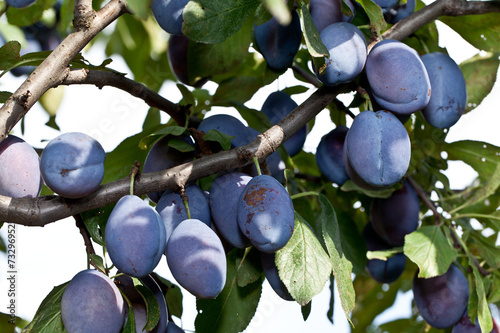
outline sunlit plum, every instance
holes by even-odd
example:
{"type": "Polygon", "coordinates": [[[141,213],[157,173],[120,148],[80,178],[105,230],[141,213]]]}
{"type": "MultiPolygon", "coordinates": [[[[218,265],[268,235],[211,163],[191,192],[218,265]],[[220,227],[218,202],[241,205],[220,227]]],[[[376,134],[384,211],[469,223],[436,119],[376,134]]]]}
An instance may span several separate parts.
{"type": "Polygon", "coordinates": [[[20,138],[13,135],[10,135],[0,143],[0,175],[0,195],[16,198],[27,197],[34,197],[39,196],[43,183],[40,171],[40,162],[39,157],[35,150],[26,142],[20,138]]]}
{"type": "Polygon", "coordinates": [[[201,221],[194,219],[187,219],[179,224],[170,237],[167,244],[166,256],[168,265],[173,276],[179,284],[196,297],[201,298],[215,298],[222,290],[225,284],[227,264],[226,257],[223,246],[218,236],[211,228],[201,221]]]}
{"type": "Polygon", "coordinates": [[[345,138],[348,131],[348,128],[344,126],[337,126],[337,127],[322,137],[318,145],[315,157],[318,167],[323,175],[324,175],[331,181],[341,186],[349,179],[344,165],[343,156],[343,150],[345,138]]]}
{"type": "Polygon", "coordinates": [[[255,40],[257,48],[264,58],[271,69],[278,72],[286,69],[292,64],[293,60],[299,49],[302,37],[302,33],[298,14],[296,10],[293,10],[291,23],[285,26],[280,25],[275,17],[260,25],[255,25],[254,30],[255,40]]]}
{"type": "Polygon", "coordinates": [[[275,263],[275,253],[269,253],[261,252],[261,260],[264,273],[267,280],[270,285],[275,292],[279,296],[283,299],[289,301],[293,301],[293,299],[284,283],[281,280],[279,276],[278,270],[275,263]]]}
{"type": "Polygon", "coordinates": [[[391,186],[400,181],[408,170],[411,154],[411,144],[407,131],[398,118],[388,111],[364,111],[356,116],[345,138],[343,154],[344,164],[349,177],[360,187],[374,190],[391,186]]]}
{"type": "Polygon", "coordinates": [[[125,320],[125,303],[119,290],[112,280],[99,271],[89,269],[80,272],[74,276],[65,289],[61,301],[61,315],[65,330],[69,333],[85,333],[89,332],[98,333],[120,333],[125,320]]]}
{"type": "Polygon", "coordinates": [[[151,4],[151,10],[157,22],[161,28],[170,34],[182,35],[183,11],[185,7],[189,0],[153,0],[151,4]]]}
{"type": "Polygon", "coordinates": [[[419,312],[425,321],[434,328],[447,328],[456,324],[466,311],[468,303],[469,289],[467,278],[457,266],[451,265],[445,274],[431,278],[418,278],[418,271],[413,278],[413,291],[415,304],[419,312]]]}
{"type": "Polygon", "coordinates": [[[402,42],[390,39],[386,39],[376,44],[369,53],[366,63],[366,76],[375,101],[384,109],[399,114],[410,114],[422,109],[428,104],[431,94],[431,85],[427,71],[420,57],[416,51],[402,42]]]}
{"type": "Polygon", "coordinates": [[[111,260],[116,267],[122,272],[135,277],[142,277],[152,272],[160,261],[161,257],[165,250],[166,238],[165,227],[161,218],[157,212],[152,207],[139,197],[134,195],[128,195],[123,197],[118,201],[108,219],[105,229],[105,236],[106,246],[111,260]]]}
{"type": "Polygon", "coordinates": [[[345,1],[351,10],[353,14],[351,15],[347,15],[342,12],[342,0],[311,0],[309,6],[309,10],[314,23],[320,34],[322,30],[331,24],[339,22],[351,22],[353,19],[356,12],[356,8],[353,2],[349,0],[345,1]]]}
{"type": "Polygon", "coordinates": [[[63,197],[70,198],[79,198],[84,197],[95,191],[99,186],[104,176],[104,162],[106,155],[103,148],[98,141],[88,135],[77,132],[70,132],[61,135],[51,140],[44,149],[41,156],[41,170],[42,176],[47,186],[53,191],[63,197]]]}
{"type": "Polygon", "coordinates": [[[167,56],[171,70],[177,79],[184,84],[199,88],[208,81],[208,77],[197,77],[190,72],[189,59],[189,55],[190,45],[196,42],[190,40],[183,35],[171,35],[168,41],[167,56]]]}
{"type": "MultiPolygon", "coordinates": [[[[286,116],[298,106],[296,102],[286,93],[282,91],[277,91],[270,94],[263,103],[261,111],[268,117],[271,123],[275,124],[282,120],[286,116]]],[[[294,156],[301,151],[307,136],[307,129],[304,125],[283,144],[289,155],[294,156]]]]}
{"type": "Polygon", "coordinates": [[[432,94],[429,103],[422,110],[422,114],[426,121],[433,126],[441,129],[453,126],[460,118],[465,111],[467,104],[467,90],[465,80],[460,68],[451,57],[444,53],[438,52],[426,54],[421,57],[429,75],[432,90],[432,94]]]}
{"type": "Polygon", "coordinates": [[[261,175],[253,178],[248,183],[238,199],[237,213],[239,226],[244,235],[245,235],[259,251],[272,253],[284,247],[293,234],[294,224],[294,213],[293,204],[289,194],[283,186],[273,177],[266,175],[261,175]]]}
{"type": "Polygon", "coordinates": [[[375,198],[372,202],[370,215],[374,228],[379,236],[393,246],[404,246],[404,236],[416,230],[418,226],[419,216],[419,201],[417,193],[409,183],[405,181],[402,188],[394,191],[389,198],[375,198]]]}
{"type": "Polygon", "coordinates": [[[325,66],[315,69],[316,76],[324,84],[330,86],[334,86],[354,80],[363,71],[367,57],[367,46],[365,38],[362,32],[353,24],[345,22],[334,23],[328,26],[320,33],[320,37],[330,54],[325,59],[325,66]]]}

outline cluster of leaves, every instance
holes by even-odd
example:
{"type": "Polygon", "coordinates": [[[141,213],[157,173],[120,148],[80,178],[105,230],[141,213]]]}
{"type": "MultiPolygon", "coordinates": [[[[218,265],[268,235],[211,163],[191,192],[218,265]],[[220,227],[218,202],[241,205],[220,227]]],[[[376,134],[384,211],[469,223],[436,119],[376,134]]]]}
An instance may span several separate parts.
{"type": "MultiPolygon", "coordinates": [[[[294,157],[285,156],[287,187],[294,200],[296,229],[288,245],[277,253],[276,260],[280,276],[293,297],[302,307],[304,318],[309,315],[311,301],[329,281],[336,280],[342,307],[351,323],[353,332],[363,332],[374,329],[372,320],[394,303],[398,291],[409,291],[416,269],[422,277],[431,277],[445,273],[451,263],[456,262],[467,272],[470,288],[469,313],[474,320],[477,316],[482,327],[492,327],[488,304],[500,304],[500,250],[496,244],[500,225],[500,148],[487,143],[468,140],[450,143],[446,142],[447,131],[429,126],[418,113],[404,123],[412,141],[412,160],[408,174],[420,187],[420,194],[429,197],[432,192],[438,198],[430,203],[437,214],[433,214],[423,199],[421,205],[421,228],[406,237],[404,248],[400,248],[410,260],[402,277],[389,286],[382,286],[365,273],[366,258],[387,258],[391,253],[367,253],[360,231],[368,221],[372,197],[387,197],[399,186],[378,192],[367,192],[349,181],[341,188],[334,186],[323,177],[316,165],[314,154],[303,151],[294,157]],[[478,179],[466,189],[452,189],[445,173],[449,161],[463,161],[477,171],[478,179]],[[472,226],[471,219],[478,220],[480,227],[472,226]]],[[[188,107],[191,119],[202,119],[204,112],[216,107],[235,108],[251,127],[261,130],[269,128],[269,122],[260,112],[244,105],[258,91],[283,74],[271,71],[258,53],[251,51],[253,25],[267,21],[273,14],[282,22],[289,20],[289,9],[282,1],[262,0],[197,0],[189,2],[185,10],[183,33],[195,42],[190,45],[188,62],[189,78],[209,77],[217,86],[215,92],[176,84],[183,96],[179,103],[188,107]]],[[[176,81],[168,63],[166,52],[168,36],[159,27],[150,13],[149,1],[129,0],[128,7],[135,15],[122,15],[113,27],[100,33],[90,46],[105,45],[106,56],[122,56],[135,80],[158,92],[166,81],[176,81]]],[[[261,296],[263,275],[257,250],[229,251],[227,285],[216,300],[197,300],[196,330],[200,332],[238,332],[245,329],[254,315],[261,296]]],[[[460,64],[467,83],[469,102],[467,112],[472,111],[491,92],[499,65],[500,37],[496,32],[500,27],[500,13],[488,13],[475,16],[443,17],[441,21],[459,33],[464,39],[483,52],[460,64]]],[[[163,134],[178,136],[187,131],[186,124],[160,123],[160,110],[150,108],[141,132],[129,137],[107,155],[105,183],[127,176],[133,161],[144,161],[148,149],[163,134]]],[[[1,22],[0,33],[15,37],[0,49],[0,70],[7,71],[19,65],[37,65],[47,56],[47,52],[19,55],[21,37],[19,26],[32,24],[40,19],[43,11],[52,7],[56,0],[38,0],[36,6],[21,10],[10,8],[6,11],[7,22],[1,22]]],[[[287,2],[297,7],[303,28],[303,45],[293,63],[312,77],[311,63],[320,64],[326,51],[308,11],[308,0],[287,2]]],[[[63,332],[59,306],[63,285],[55,288],[46,298],[26,331],[39,332],[63,332]]],[[[368,37],[388,29],[380,8],[370,0],[362,0],[354,22],[368,37]]],[[[438,32],[435,22],[430,22],[417,30],[403,41],[422,54],[435,51],[447,52],[438,45],[438,32]]],[[[83,214],[85,225],[94,243],[105,247],[102,231],[112,206],[83,214]]],[[[160,277],[171,315],[182,317],[182,296],[178,287],[160,277]]],[[[426,324],[418,320],[416,312],[413,317],[383,324],[383,331],[422,331],[426,324]]],[[[348,121],[344,106],[336,99],[327,107],[335,125],[346,125],[348,121]]],[[[73,1],[64,0],[58,29],[64,36],[71,24],[73,1]]],[[[95,67],[80,56],[73,60],[70,67],[109,70],[110,59],[95,67]]],[[[307,79],[295,71],[295,77],[303,84],[286,88],[289,94],[303,93],[313,89],[307,79]]],[[[367,109],[366,97],[358,92],[348,109],[362,111],[367,109]]],[[[88,259],[103,272],[109,270],[102,256],[92,255],[88,259]]],[[[54,119],[58,107],[41,103],[54,119]]],[[[207,191],[211,182],[210,176],[198,182],[207,191]]],[[[333,286],[329,316],[333,322],[333,286]]],[[[4,91],[0,96],[4,102],[11,94],[4,91]]],[[[101,8],[101,1],[93,1],[95,9],[101,8]]],[[[425,6],[419,1],[417,10],[425,6]]]]}

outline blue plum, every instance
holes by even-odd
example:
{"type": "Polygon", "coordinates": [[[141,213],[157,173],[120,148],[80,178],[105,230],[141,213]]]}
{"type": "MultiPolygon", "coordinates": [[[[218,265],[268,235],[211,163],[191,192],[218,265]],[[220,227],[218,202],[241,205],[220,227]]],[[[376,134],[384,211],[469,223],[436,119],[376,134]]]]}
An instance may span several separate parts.
{"type": "MultiPolygon", "coordinates": [[[[164,224],[166,236],[166,243],[174,230],[180,223],[188,218],[187,211],[181,196],[180,193],[174,192],[165,192],[158,202],[155,209],[159,214],[164,224]]],[[[186,187],[185,191],[189,201],[189,206],[191,218],[200,220],[208,226],[211,226],[211,217],[209,204],[206,196],[199,186],[195,184],[186,187]]]]}
{"type": "Polygon", "coordinates": [[[245,187],[238,200],[237,210],[239,227],[244,234],[259,251],[271,253],[275,252],[285,246],[293,234],[294,224],[294,213],[293,204],[289,194],[283,186],[273,177],[266,175],[261,175],[252,178],[245,187]]]}
{"type": "Polygon", "coordinates": [[[452,264],[445,274],[431,278],[418,278],[418,271],[414,276],[412,289],[413,291],[415,304],[419,312],[425,321],[434,328],[447,328],[456,324],[461,318],[467,309],[469,293],[469,288],[467,279],[460,269],[456,266],[452,264]]]}
{"type": "Polygon", "coordinates": [[[416,0],[407,0],[406,3],[402,4],[398,4],[391,9],[389,15],[386,15],[390,18],[388,18],[388,22],[394,24],[414,13],[416,8],[416,0]]]}
{"type": "Polygon", "coordinates": [[[210,189],[209,201],[212,219],[221,236],[233,246],[240,248],[245,248],[251,245],[249,240],[242,233],[239,227],[237,219],[237,207],[238,199],[245,186],[253,178],[245,173],[233,171],[219,176],[214,180],[210,189]]]}
{"type": "Polygon", "coordinates": [[[302,33],[298,14],[296,10],[291,11],[292,19],[290,24],[286,26],[281,26],[274,17],[262,24],[254,26],[254,31],[256,47],[263,56],[266,61],[269,68],[278,72],[285,70],[292,64],[293,60],[299,49],[302,37],[302,33]]]}
{"type": "Polygon", "coordinates": [[[344,144],[343,157],[348,175],[358,186],[369,189],[378,189],[391,186],[400,181],[408,170],[411,154],[411,143],[406,129],[396,116],[387,111],[364,111],[356,116],[346,136],[344,144]]]}
{"type": "Polygon", "coordinates": [[[467,91],[465,79],[459,67],[451,57],[444,53],[438,52],[426,54],[421,57],[429,75],[432,90],[432,94],[429,102],[421,111],[423,116],[428,123],[435,127],[443,129],[453,126],[460,118],[465,111],[467,103],[467,91]]]}
{"type": "Polygon", "coordinates": [[[153,0],[151,4],[151,10],[157,22],[162,29],[171,34],[178,35],[182,35],[183,11],[185,7],[189,0],[153,0]]]}
{"type": "Polygon", "coordinates": [[[397,5],[398,1],[399,0],[374,0],[375,3],[381,7],[383,11],[389,10],[390,9],[397,5]]]}
{"type": "Polygon", "coordinates": [[[362,32],[353,24],[346,22],[338,22],[328,26],[320,32],[320,37],[329,52],[329,56],[325,58],[325,66],[315,70],[315,74],[322,83],[328,86],[334,86],[354,80],[362,71],[365,65],[367,58],[367,46],[365,38],[362,32]]]}
{"type": "Polygon", "coordinates": [[[183,330],[174,323],[175,322],[170,321],[167,326],[167,328],[166,333],[185,333],[185,331],[183,330]]]}
{"type": "Polygon", "coordinates": [[[342,12],[342,0],[311,0],[309,4],[309,10],[313,21],[316,27],[320,33],[325,28],[331,24],[339,22],[351,22],[354,17],[356,12],[356,8],[353,2],[349,0],[345,1],[351,10],[353,14],[348,16],[342,12]]]}
{"type": "Polygon", "coordinates": [[[24,8],[29,6],[35,3],[38,0],[6,0],[7,5],[17,8],[24,8]]]}
{"type": "MultiPolygon", "coordinates": [[[[285,117],[299,105],[286,93],[282,91],[277,91],[270,94],[263,103],[261,111],[268,117],[271,123],[276,124],[285,117]]],[[[307,136],[307,127],[303,126],[284,143],[283,145],[290,156],[294,156],[301,151],[307,136]]]]}
{"type": "MultiPolygon", "coordinates": [[[[231,147],[237,147],[242,146],[248,144],[251,140],[250,135],[246,126],[237,118],[233,116],[225,114],[218,114],[208,117],[204,118],[198,126],[198,130],[204,132],[205,134],[210,130],[216,130],[229,136],[234,137],[231,141],[231,147]]],[[[212,142],[211,146],[214,153],[222,149],[219,143],[212,142]]]]}
{"type": "MultiPolygon", "coordinates": [[[[466,311],[460,320],[454,325],[452,330],[451,333],[482,333],[482,331],[479,325],[479,323],[477,317],[475,323],[472,323],[471,320],[466,311]]],[[[493,321],[493,329],[489,332],[492,333],[499,333],[499,329],[495,321],[493,321]]]]}
{"type": "MultiPolygon", "coordinates": [[[[142,173],[149,173],[167,169],[193,160],[195,156],[194,151],[188,152],[181,152],[178,150],[169,146],[169,141],[175,137],[167,135],[156,141],[149,151],[144,163],[142,173]]],[[[151,201],[157,203],[164,191],[155,191],[147,194],[151,201]]],[[[183,140],[194,147],[194,143],[190,136],[185,135],[176,138],[183,140]]]]}
{"type": "Polygon", "coordinates": [[[264,273],[267,280],[270,285],[275,292],[279,296],[283,299],[289,301],[294,301],[293,297],[290,294],[287,288],[284,283],[280,279],[277,267],[275,263],[275,253],[269,253],[261,252],[261,260],[264,273]]]}
{"type": "Polygon", "coordinates": [[[41,156],[41,170],[42,176],[47,186],[53,191],[63,197],[70,198],[81,198],[86,196],[95,191],[99,186],[104,176],[104,163],[106,155],[100,143],[88,135],[77,132],[70,132],[61,135],[51,140],[44,149],[41,156]]]}
{"type": "Polygon", "coordinates": [[[125,303],[121,294],[117,286],[105,275],[98,271],[89,269],[80,272],[73,277],[65,289],[61,301],[61,312],[62,320],[67,333],[85,333],[89,332],[98,333],[120,333],[126,317],[125,312],[125,303]]]}
{"type": "Polygon", "coordinates": [[[184,84],[199,88],[208,81],[208,77],[192,77],[190,71],[189,60],[190,52],[189,54],[190,46],[195,42],[182,35],[172,35],[169,37],[168,44],[167,55],[170,67],[176,78],[184,84]]]}
{"type": "MultiPolygon", "coordinates": [[[[386,260],[386,261],[378,259],[371,259],[367,261],[366,269],[373,279],[380,283],[391,283],[397,280],[404,271],[406,263],[406,256],[402,253],[397,253],[386,260]]],[[[371,222],[369,222],[365,227],[362,234],[366,244],[368,251],[375,251],[388,250],[392,248],[392,246],[384,241],[375,231],[371,222]]]]}
{"type": "Polygon", "coordinates": [[[166,239],[165,227],[161,218],[157,212],[143,200],[137,196],[133,195],[128,195],[121,198],[114,207],[108,219],[105,229],[105,240],[107,249],[111,260],[116,267],[122,272],[135,277],[142,277],[151,273],[157,266],[165,250],[166,243],[166,239]]]}
{"type": "Polygon", "coordinates": [[[419,55],[414,49],[399,41],[387,39],[378,43],[373,47],[366,60],[366,76],[375,101],[384,109],[396,113],[405,115],[413,113],[422,109],[428,104],[431,94],[431,85],[427,71],[419,55]]]}
{"type": "Polygon", "coordinates": [[[344,126],[338,126],[322,137],[318,145],[315,157],[318,167],[323,175],[324,175],[331,181],[341,186],[349,179],[349,177],[345,168],[343,158],[343,150],[345,138],[349,129],[344,126]]]}
{"type": "Polygon", "coordinates": [[[31,145],[20,138],[13,135],[10,135],[0,143],[0,164],[2,167],[0,170],[0,195],[3,195],[15,198],[28,197],[35,197],[39,195],[42,188],[43,182],[40,171],[40,160],[38,155],[31,145]]]}
{"type": "Polygon", "coordinates": [[[393,246],[404,246],[404,237],[417,229],[419,220],[419,198],[413,187],[405,180],[401,189],[395,190],[389,198],[375,198],[372,202],[370,214],[374,228],[380,237],[393,246]]]}
{"type": "Polygon", "coordinates": [[[201,221],[194,219],[187,219],[179,224],[170,237],[167,244],[166,256],[168,265],[173,276],[179,284],[196,297],[201,298],[215,298],[222,290],[225,284],[227,266],[226,257],[223,246],[219,238],[213,230],[201,221]]]}

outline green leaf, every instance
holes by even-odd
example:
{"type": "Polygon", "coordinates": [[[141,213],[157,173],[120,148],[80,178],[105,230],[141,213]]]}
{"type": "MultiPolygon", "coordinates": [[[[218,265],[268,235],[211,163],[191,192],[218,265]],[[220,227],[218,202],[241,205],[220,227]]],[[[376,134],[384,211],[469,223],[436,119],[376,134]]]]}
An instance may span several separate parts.
{"type": "Polygon", "coordinates": [[[370,197],[377,198],[389,198],[392,194],[394,192],[395,188],[392,187],[388,188],[382,188],[379,190],[367,190],[361,187],[356,184],[351,180],[348,180],[347,182],[343,184],[341,188],[343,192],[344,191],[349,192],[353,191],[360,192],[370,197]]]}
{"type": "Polygon", "coordinates": [[[183,134],[187,131],[185,127],[175,126],[166,126],[146,136],[140,140],[139,145],[138,145],[140,149],[145,150],[150,149],[154,142],[155,142],[162,137],[166,135],[179,136],[183,134]]]}
{"type": "Polygon", "coordinates": [[[58,87],[54,88],[48,90],[43,94],[39,100],[40,103],[49,116],[55,116],[62,102],[64,96],[65,88],[63,85],[58,87]]]}
{"type": "Polygon", "coordinates": [[[236,266],[239,267],[237,274],[237,281],[238,287],[244,287],[257,281],[262,275],[261,255],[259,251],[252,247],[250,247],[245,250],[248,253],[241,258],[238,256],[236,260],[236,266]]]}
{"type": "Polygon", "coordinates": [[[236,76],[223,81],[219,85],[213,97],[213,105],[222,106],[229,106],[235,104],[242,104],[251,99],[254,95],[263,85],[263,81],[261,78],[248,76],[236,76]],[[236,90],[235,87],[239,87],[236,90]]]}
{"type": "Polygon", "coordinates": [[[143,331],[150,331],[155,328],[158,323],[160,319],[161,314],[158,302],[153,292],[138,279],[134,277],[132,277],[135,289],[137,290],[143,299],[146,305],[147,315],[147,319],[146,324],[143,331]]]}
{"type": "Polygon", "coordinates": [[[480,234],[472,233],[471,236],[474,240],[476,240],[478,244],[478,248],[482,258],[486,261],[491,268],[496,269],[500,269],[500,248],[496,247],[494,243],[490,243],[480,234]]]}
{"type": "Polygon", "coordinates": [[[90,254],[89,257],[92,262],[98,270],[104,273],[106,270],[104,264],[103,258],[98,255],[94,254],[90,254]]]}
{"type": "Polygon", "coordinates": [[[402,246],[397,248],[393,248],[388,250],[374,251],[367,251],[367,259],[371,260],[372,259],[377,259],[385,261],[389,258],[396,254],[401,253],[403,250],[402,246]]]}
{"type": "Polygon", "coordinates": [[[304,322],[305,321],[307,320],[311,312],[312,306],[312,301],[307,304],[301,307],[301,311],[304,322]]]}
{"type": "Polygon", "coordinates": [[[492,91],[496,78],[496,74],[498,70],[500,62],[498,53],[489,53],[484,56],[478,54],[460,64],[460,68],[465,78],[467,90],[467,98],[468,104],[465,111],[466,113],[474,109],[479,106],[485,97],[492,91]]]}
{"type": "Polygon", "coordinates": [[[253,14],[260,2],[259,0],[227,0],[223,1],[215,0],[194,0],[188,2],[183,12],[184,23],[182,29],[183,33],[189,38],[194,41],[212,44],[217,44],[221,43],[241,29],[246,19],[253,14]]]}
{"type": "Polygon", "coordinates": [[[1,312],[0,313],[0,332],[5,333],[15,333],[17,328],[21,329],[28,325],[30,323],[25,320],[14,315],[15,316],[1,312]]]}
{"type": "Polygon", "coordinates": [[[32,321],[22,332],[29,333],[61,333],[65,332],[61,315],[61,302],[62,296],[66,287],[69,282],[64,283],[53,288],[51,292],[46,296],[40,305],[32,321]]]}
{"type": "Polygon", "coordinates": [[[448,160],[455,160],[462,161],[469,165],[477,172],[482,180],[487,180],[493,175],[500,161],[500,148],[489,143],[479,141],[465,140],[463,141],[458,141],[444,145],[443,150],[448,153],[448,160]]]}
{"type": "Polygon", "coordinates": [[[276,19],[279,23],[281,25],[285,26],[291,23],[292,17],[289,9],[285,1],[279,0],[264,0],[264,4],[265,4],[268,10],[276,19]]]}
{"type": "Polygon", "coordinates": [[[304,37],[306,44],[308,50],[312,57],[321,58],[329,56],[329,52],[321,40],[320,35],[316,26],[313,21],[306,4],[301,7],[299,13],[301,17],[302,24],[304,31],[304,37]]]}
{"type": "Polygon", "coordinates": [[[177,87],[181,93],[183,97],[182,102],[183,100],[183,105],[195,105],[195,99],[193,94],[187,87],[183,85],[178,83],[179,84],[176,84],[177,87]]]}
{"type": "Polygon", "coordinates": [[[151,1],[137,0],[128,0],[127,3],[127,8],[132,12],[143,20],[147,18],[151,7],[151,1]]]}
{"type": "Polygon", "coordinates": [[[340,235],[340,230],[335,212],[329,200],[324,195],[320,194],[319,199],[321,206],[321,213],[319,217],[322,227],[322,234],[333,268],[333,274],[336,280],[342,307],[348,320],[350,321],[350,313],[354,307],[355,303],[355,292],[351,278],[352,268],[352,264],[346,257],[343,251],[340,235]]]}
{"type": "Polygon", "coordinates": [[[84,222],[85,226],[91,237],[93,241],[99,245],[104,247],[105,243],[103,235],[105,226],[108,218],[114,208],[115,204],[114,203],[101,208],[95,209],[83,212],[81,216],[84,222]]]}
{"type": "Polygon", "coordinates": [[[30,6],[23,8],[19,8],[9,7],[7,10],[7,19],[10,24],[15,25],[22,27],[31,25],[37,22],[42,18],[43,12],[45,10],[53,7],[57,0],[38,0],[30,6]]]}
{"type": "Polygon", "coordinates": [[[475,47],[481,50],[493,52],[500,50],[500,13],[495,12],[493,13],[488,13],[480,15],[468,15],[455,17],[449,16],[443,16],[438,19],[446,24],[458,33],[463,38],[475,47]]]}
{"type": "Polygon", "coordinates": [[[224,150],[229,150],[231,147],[231,142],[234,137],[235,139],[235,136],[230,136],[226,134],[214,129],[211,129],[207,131],[203,137],[204,141],[213,141],[217,142],[221,145],[224,150]]]}
{"type": "Polygon", "coordinates": [[[243,253],[238,249],[234,249],[227,254],[227,271],[226,284],[224,288],[217,298],[212,300],[208,299],[198,299],[196,300],[198,314],[195,320],[195,326],[196,332],[203,333],[234,333],[243,331],[248,325],[254,315],[261,296],[263,279],[262,276],[255,282],[247,285],[243,288],[238,286],[237,279],[238,273],[241,268],[241,262],[237,266],[237,258],[243,253]]]}
{"type": "Polygon", "coordinates": [[[0,91],[0,103],[5,103],[7,100],[12,94],[11,92],[4,91],[0,91]]]}
{"type": "Polygon", "coordinates": [[[195,150],[195,147],[192,145],[181,139],[173,138],[168,141],[168,146],[173,148],[179,151],[184,153],[191,152],[195,150]]]}
{"type": "Polygon", "coordinates": [[[413,262],[418,265],[419,269],[418,277],[429,278],[441,275],[447,272],[448,268],[455,259],[457,255],[456,251],[447,239],[439,226],[424,226],[405,236],[404,253],[413,262]]]}
{"type": "Polygon", "coordinates": [[[153,272],[151,275],[154,275],[156,280],[160,286],[164,294],[167,305],[168,310],[170,315],[175,316],[181,318],[183,311],[183,295],[180,287],[174,284],[168,280],[164,278],[153,272]]]}
{"type": "Polygon", "coordinates": [[[358,2],[363,8],[370,20],[370,25],[374,31],[381,32],[387,30],[387,24],[385,20],[383,15],[382,10],[374,1],[370,0],[359,0],[358,2]]]}
{"type": "Polygon", "coordinates": [[[21,46],[19,42],[15,41],[9,41],[0,48],[0,70],[7,70],[13,67],[19,60],[20,56],[19,54],[21,46]]]}
{"type": "Polygon", "coordinates": [[[322,291],[332,271],[332,263],[313,231],[305,220],[297,213],[295,213],[295,223],[293,235],[285,247],[276,252],[276,256],[275,260],[278,270],[280,278],[283,282],[294,299],[302,306],[310,302],[313,297],[322,291]]]}
{"type": "Polygon", "coordinates": [[[477,294],[477,316],[479,323],[482,332],[490,332],[493,328],[493,324],[490,310],[488,304],[485,290],[481,274],[475,264],[473,260],[471,255],[469,253],[469,264],[472,269],[473,273],[474,281],[474,289],[477,294]]]}
{"type": "Polygon", "coordinates": [[[123,332],[121,333],[136,333],[135,326],[135,319],[133,307],[129,307],[128,310],[128,314],[127,321],[123,329],[123,332]]]}

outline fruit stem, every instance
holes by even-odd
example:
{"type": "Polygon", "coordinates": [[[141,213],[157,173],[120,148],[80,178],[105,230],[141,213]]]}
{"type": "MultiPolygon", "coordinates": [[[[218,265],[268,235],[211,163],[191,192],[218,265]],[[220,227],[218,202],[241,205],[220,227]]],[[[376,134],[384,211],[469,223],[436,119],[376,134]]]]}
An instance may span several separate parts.
{"type": "Polygon", "coordinates": [[[180,194],[183,201],[184,205],[186,209],[187,217],[189,219],[191,219],[191,215],[189,207],[189,199],[186,193],[184,188],[182,188],[180,194]]]}
{"type": "Polygon", "coordinates": [[[257,157],[253,157],[253,160],[257,170],[257,172],[259,176],[262,175],[262,174],[259,162],[257,157]]]}
{"type": "Polygon", "coordinates": [[[319,193],[311,191],[307,192],[304,192],[295,194],[291,196],[291,198],[292,200],[307,196],[319,196],[319,193]]]}

